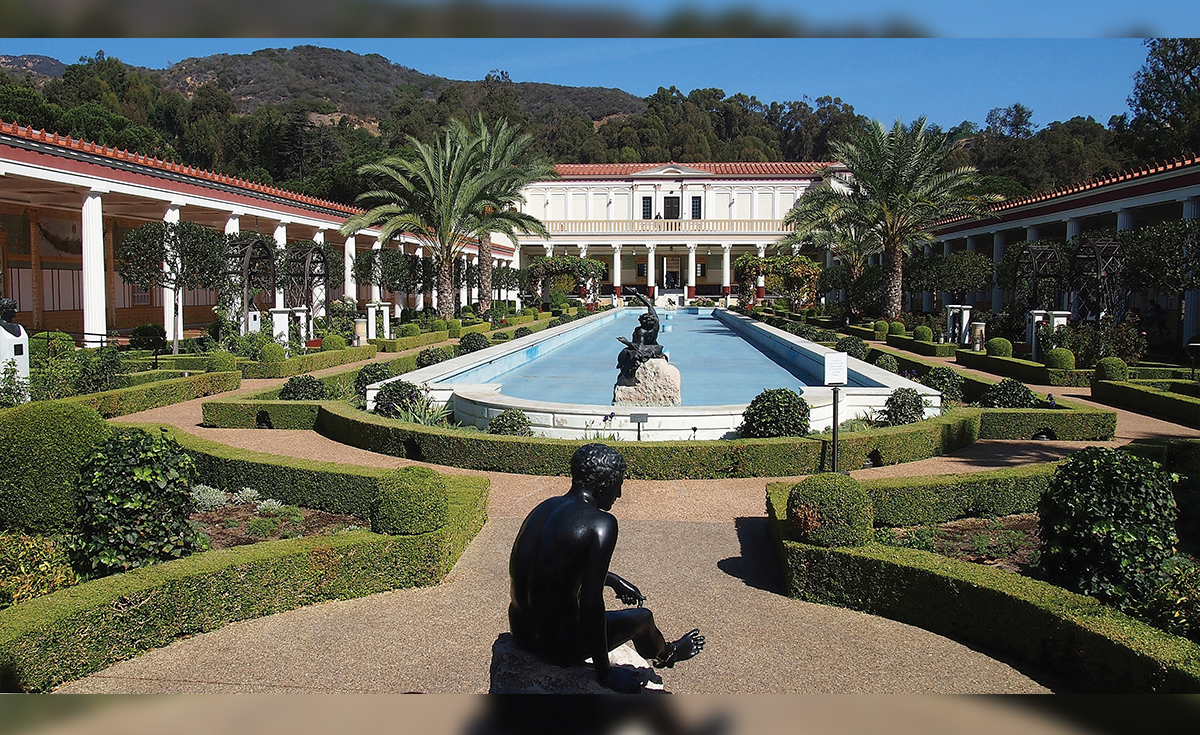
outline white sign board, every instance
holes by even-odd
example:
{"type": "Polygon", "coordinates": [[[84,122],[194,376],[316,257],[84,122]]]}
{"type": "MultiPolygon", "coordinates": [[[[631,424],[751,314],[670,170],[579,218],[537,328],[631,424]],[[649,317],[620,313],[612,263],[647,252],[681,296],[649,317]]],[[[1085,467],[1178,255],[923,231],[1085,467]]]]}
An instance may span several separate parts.
{"type": "Polygon", "coordinates": [[[838,385],[838,386],[847,384],[847,354],[842,352],[831,352],[824,355],[824,384],[829,386],[838,385]]]}

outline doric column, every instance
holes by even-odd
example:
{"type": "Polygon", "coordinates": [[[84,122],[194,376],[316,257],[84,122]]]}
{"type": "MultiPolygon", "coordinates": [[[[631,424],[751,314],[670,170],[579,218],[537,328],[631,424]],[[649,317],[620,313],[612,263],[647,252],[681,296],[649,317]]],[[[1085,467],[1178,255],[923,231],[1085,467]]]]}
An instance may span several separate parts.
{"type": "MultiPolygon", "coordinates": [[[[1181,339],[1184,344],[1200,331],[1200,290],[1193,289],[1185,292],[1184,297],[1184,308],[1183,323],[1181,339]]],[[[1200,219],[1200,197],[1191,197],[1183,202],[1183,220],[1195,220],[1200,219]]]]}
{"type": "Polygon", "coordinates": [[[104,261],[106,320],[108,325],[116,327],[116,293],[117,275],[114,268],[115,261],[114,250],[114,237],[116,224],[115,219],[109,217],[107,225],[104,229],[104,261]]]}
{"type": "Polygon", "coordinates": [[[549,258],[554,256],[554,245],[548,242],[543,244],[543,248],[545,252],[545,257],[549,258]]]}
{"type": "Polygon", "coordinates": [[[758,187],[750,187],[750,219],[754,220],[759,218],[758,207],[758,187]]]}
{"type": "Polygon", "coordinates": [[[29,226],[31,284],[32,312],[33,332],[42,331],[44,327],[44,297],[41,261],[39,211],[30,207],[27,211],[29,226]]]}
{"type": "Polygon", "coordinates": [[[1025,228],[1025,242],[1035,242],[1039,240],[1040,234],[1039,226],[1035,225],[1030,225],[1025,228]]]}
{"type": "Polygon", "coordinates": [[[655,269],[655,255],[656,245],[651,243],[647,245],[647,278],[646,285],[649,298],[654,298],[656,284],[655,269]]]}
{"type": "Polygon", "coordinates": [[[731,252],[733,245],[732,243],[722,243],[722,295],[727,298],[731,295],[731,252]]]}
{"type": "Polygon", "coordinates": [[[1117,220],[1117,224],[1116,229],[1120,231],[1130,231],[1134,229],[1134,214],[1132,209],[1121,209],[1116,212],[1117,220]]]}
{"type": "Polygon", "coordinates": [[[240,219],[241,213],[234,212],[227,218],[224,229],[225,234],[230,236],[240,234],[240,219]]]}
{"type": "MultiPolygon", "coordinates": [[[[324,317],[326,312],[326,286],[322,283],[314,284],[312,299],[313,309],[313,313],[309,315],[310,319],[314,319],[318,317],[324,317]]],[[[322,245],[325,243],[325,230],[318,230],[315,234],[313,239],[317,244],[322,245]]]]}
{"type": "MultiPolygon", "coordinates": [[[[381,288],[378,281],[371,283],[370,297],[370,301],[377,303],[381,301],[381,288]]],[[[383,246],[383,242],[380,238],[376,238],[372,245],[372,250],[375,251],[375,258],[381,258],[381,253],[383,246]]]]}
{"type": "MultiPolygon", "coordinates": [[[[175,302],[177,298],[182,299],[182,294],[173,289],[165,287],[162,289],[163,319],[166,341],[173,341],[177,332],[182,337],[182,328],[178,325],[182,320],[183,309],[181,304],[179,319],[175,318],[175,302]]],[[[180,209],[181,205],[172,203],[164,215],[164,222],[170,224],[177,224],[181,219],[180,209]]],[[[174,264],[163,262],[164,273],[171,273],[174,264]]]]}
{"type": "Polygon", "coordinates": [[[1082,223],[1080,219],[1076,218],[1071,218],[1066,221],[1066,239],[1069,242],[1080,237],[1082,229],[1082,223]]]}
{"type": "Polygon", "coordinates": [[[107,326],[104,249],[104,235],[101,191],[93,190],[86,195],[82,209],[82,280],[84,345],[88,347],[100,347],[106,342],[107,326]]]}
{"type": "Polygon", "coordinates": [[[688,243],[686,246],[688,250],[688,266],[686,299],[691,300],[695,298],[696,284],[696,257],[697,243],[688,243]]]}
{"type": "Polygon", "coordinates": [[[480,300],[480,284],[478,279],[479,267],[479,258],[477,254],[471,258],[471,263],[475,266],[476,278],[475,283],[468,290],[474,294],[471,300],[474,303],[478,304],[480,300]]]}
{"type": "MultiPolygon", "coordinates": [[[[757,299],[761,300],[765,298],[765,276],[761,275],[758,276],[756,284],[757,288],[757,299]]],[[[760,259],[764,259],[766,256],[767,243],[761,243],[757,245],[757,254],[760,259]]],[[[756,192],[752,192],[752,197],[756,198],[757,196],[756,192]]]]}
{"type": "Polygon", "coordinates": [[[702,219],[711,219],[714,197],[714,192],[711,184],[704,184],[704,193],[703,210],[701,214],[702,219]]]}
{"type": "MultiPolygon", "coordinates": [[[[1003,231],[998,231],[993,234],[993,260],[994,264],[999,264],[1004,254],[1006,246],[1006,239],[1003,231]]],[[[997,279],[994,283],[992,294],[991,310],[995,313],[999,313],[1003,307],[1004,303],[1004,293],[997,279]]]]}
{"type": "Polygon", "coordinates": [[[344,267],[343,284],[343,299],[355,304],[357,304],[357,286],[353,270],[354,259],[356,254],[356,239],[355,235],[351,235],[346,238],[343,248],[344,267]]]}
{"type": "Polygon", "coordinates": [[[619,299],[621,295],[621,289],[622,285],[621,276],[621,264],[622,243],[615,243],[611,245],[613,253],[612,269],[610,273],[613,287],[614,298],[617,299],[616,304],[620,305],[619,299]]]}
{"type": "MultiPolygon", "coordinates": [[[[273,234],[277,251],[281,251],[286,248],[287,240],[287,223],[280,220],[275,229],[273,234]]],[[[281,284],[277,281],[275,295],[275,308],[280,309],[284,308],[284,292],[281,284]]]]}

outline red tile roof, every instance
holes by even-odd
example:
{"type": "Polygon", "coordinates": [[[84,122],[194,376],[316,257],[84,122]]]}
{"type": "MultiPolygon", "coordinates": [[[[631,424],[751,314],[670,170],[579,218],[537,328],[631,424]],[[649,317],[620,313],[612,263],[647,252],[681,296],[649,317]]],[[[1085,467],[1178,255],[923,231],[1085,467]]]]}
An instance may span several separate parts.
{"type": "Polygon", "coordinates": [[[31,126],[23,127],[15,123],[6,123],[0,119],[0,133],[10,134],[23,139],[105,157],[113,160],[126,162],[240,188],[251,191],[292,200],[304,204],[326,208],[349,214],[358,213],[362,210],[339,203],[300,194],[275,187],[223,174],[218,174],[198,168],[170,162],[134,152],[112,148],[54,133],[48,133],[44,130],[34,131],[31,126]]]}
{"type": "Polygon", "coordinates": [[[664,166],[673,165],[695,169],[718,175],[739,175],[754,176],[795,175],[816,176],[822,168],[833,164],[826,162],[734,162],[688,163],[667,162],[660,163],[563,164],[556,164],[555,168],[561,176],[626,176],[664,166]]]}

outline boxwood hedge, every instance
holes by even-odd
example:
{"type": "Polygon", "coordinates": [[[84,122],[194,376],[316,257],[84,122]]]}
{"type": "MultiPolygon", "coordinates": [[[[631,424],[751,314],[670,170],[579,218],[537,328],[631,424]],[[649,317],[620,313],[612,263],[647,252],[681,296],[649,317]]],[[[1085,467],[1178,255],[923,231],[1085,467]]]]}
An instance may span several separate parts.
{"type": "Polygon", "coordinates": [[[290,358],[284,361],[275,363],[251,362],[240,364],[239,368],[244,378],[274,378],[287,377],[344,364],[371,359],[377,352],[376,345],[367,345],[359,347],[348,347],[342,350],[323,352],[315,352],[290,358]]]}
{"type": "Polygon", "coordinates": [[[233,390],[240,387],[241,373],[236,372],[202,373],[188,377],[165,380],[92,394],[88,394],[61,399],[61,402],[90,406],[106,418],[122,416],[233,390]]]}
{"type": "Polygon", "coordinates": [[[1095,380],[1091,387],[1091,395],[1096,400],[1157,418],[1195,428],[1200,428],[1200,398],[1190,396],[1160,389],[1149,384],[1141,383],[1095,380]]]}
{"type": "Polygon", "coordinates": [[[927,356],[936,356],[940,357],[953,356],[959,348],[958,344],[950,343],[940,344],[927,341],[918,340],[913,337],[894,334],[888,334],[886,338],[886,345],[927,356]]]}
{"type": "Polygon", "coordinates": [[[449,333],[447,329],[442,331],[421,333],[416,336],[387,339],[380,338],[368,340],[370,344],[375,345],[380,352],[400,352],[415,348],[438,343],[449,339],[449,333]]]}
{"type": "Polygon", "coordinates": [[[1050,368],[1041,363],[1012,357],[992,356],[985,353],[966,350],[960,350],[954,354],[957,363],[967,367],[1002,376],[1015,378],[1029,384],[1068,387],[1087,387],[1091,383],[1093,371],[1084,369],[1062,369],[1050,368]]]}

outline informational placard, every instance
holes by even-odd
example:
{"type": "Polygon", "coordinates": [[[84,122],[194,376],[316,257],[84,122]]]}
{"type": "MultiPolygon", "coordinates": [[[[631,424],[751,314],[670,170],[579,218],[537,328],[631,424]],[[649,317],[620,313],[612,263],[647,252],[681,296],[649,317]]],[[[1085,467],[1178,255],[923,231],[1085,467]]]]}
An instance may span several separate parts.
{"type": "Polygon", "coordinates": [[[824,354],[824,384],[828,386],[840,386],[847,384],[847,354],[842,352],[835,352],[824,354]]]}
{"type": "Polygon", "coordinates": [[[647,413],[630,413],[630,422],[637,424],[647,423],[649,419],[647,413]]]}

